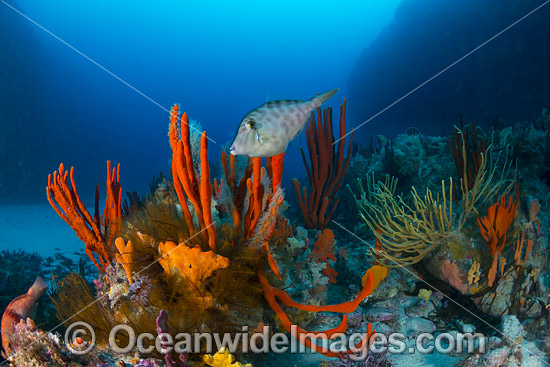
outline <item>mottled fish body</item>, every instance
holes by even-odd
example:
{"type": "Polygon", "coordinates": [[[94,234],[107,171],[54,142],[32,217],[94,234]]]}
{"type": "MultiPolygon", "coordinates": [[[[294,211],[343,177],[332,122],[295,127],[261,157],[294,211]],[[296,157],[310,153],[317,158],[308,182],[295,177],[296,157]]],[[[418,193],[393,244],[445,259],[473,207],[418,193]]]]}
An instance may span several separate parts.
{"type": "Polygon", "coordinates": [[[34,306],[39,298],[47,291],[47,285],[41,277],[37,277],[33,285],[29,288],[28,292],[12,300],[5,310],[1,320],[2,342],[4,349],[8,355],[11,353],[10,342],[10,338],[9,336],[15,332],[15,327],[20,321],[25,319],[30,316],[34,306]]]}
{"type": "Polygon", "coordinates": [[[334,89],[306,101],[290,100],[270,101],[259,107],[249,112],[243,119],[240,124],[235,138],[230,148],[231,155],[243,155],[251,157],[269,157],[277,155],[284,152],[289,142],[295,138],[303,129],[313,111],[333,96],[339,89],[334,89]]]}

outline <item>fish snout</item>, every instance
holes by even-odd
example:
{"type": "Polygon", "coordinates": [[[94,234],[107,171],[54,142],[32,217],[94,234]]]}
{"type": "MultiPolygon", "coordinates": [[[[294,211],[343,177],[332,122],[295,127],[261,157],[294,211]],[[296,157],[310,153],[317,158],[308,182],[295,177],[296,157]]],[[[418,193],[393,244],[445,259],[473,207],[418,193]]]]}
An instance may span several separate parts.
{"type": "Polygon", "coordinates": [[[247,151],[242,149],[242,146],[238,146],[235,144],[233,144],[229,149],[229,151],[232,155],[237,156],[248,156],[247,151]]]}

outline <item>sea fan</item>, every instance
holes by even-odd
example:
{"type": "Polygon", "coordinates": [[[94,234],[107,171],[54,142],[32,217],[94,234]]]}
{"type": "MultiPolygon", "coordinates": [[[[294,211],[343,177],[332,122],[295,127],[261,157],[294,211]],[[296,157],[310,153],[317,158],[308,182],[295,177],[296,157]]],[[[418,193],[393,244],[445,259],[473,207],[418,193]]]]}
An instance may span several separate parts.
{"type": "Polygon", "coordinates": [[[270,200],[267,209],[262,212],[262,215],[259,220],[254,235],[250,239],[249,246],[253,248],[259,248],[264,245],[265,242],[268,241],[272,234],[276,223],[279,210],[284,200],[284,192],[282,189],[278,189],[270,200]]]}

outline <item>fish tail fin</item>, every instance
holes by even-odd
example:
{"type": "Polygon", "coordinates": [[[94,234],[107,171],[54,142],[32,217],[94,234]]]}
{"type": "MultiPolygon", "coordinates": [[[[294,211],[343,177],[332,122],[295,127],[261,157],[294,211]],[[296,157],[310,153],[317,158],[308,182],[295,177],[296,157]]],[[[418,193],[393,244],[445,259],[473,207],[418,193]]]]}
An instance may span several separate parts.
{"type": "Polygon", "coordinates": [[[319,106],[326,102],[327,101],[337,92],[338,92],[339,88],[338,88],[331,90],[324,93],[314,98],[319,101],[319,106]]]}

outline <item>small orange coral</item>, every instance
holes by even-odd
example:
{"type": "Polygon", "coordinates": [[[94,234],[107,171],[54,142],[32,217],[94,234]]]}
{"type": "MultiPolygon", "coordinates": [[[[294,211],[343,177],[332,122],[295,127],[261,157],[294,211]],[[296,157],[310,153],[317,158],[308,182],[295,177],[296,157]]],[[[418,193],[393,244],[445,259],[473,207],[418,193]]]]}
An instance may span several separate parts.
{"type": "Polygon", "coordinates": [[[336,283],[336,278],[335,278],[338,274],[331,266],[328,260],[336,261],[336,258],[334,254],[334,234],[330,229],[326,228],[319,236],[315,243],[313,245],[313,251],[307,257],[313,259],[316,263],[326,262],[326,267],[323,271],[323,275],[327,276],[332,284],[336,283]]]}
{"type": "Polygon", "coordinates": [[[129,282],[129,284],[133,284],[132,276],[133,264],[134,247],[131,241],[126,244],[123,238],[120,237],[115,240],[115,245],[119,252],[116,256],[117,262],[121,264],[124,269],[129,282]]]}
{"type": "Polygon", "coordinates": [[[387,267],[380,265],[374,265],[363,275],[362,280],[362,286],[364,287],[371,273],[373,276],[373,290],[377,288],[381,281],[385,279],[389,273],[389,269],[387,267]]]}
{"type": "Polygon", "coordinates": [[[518,202],[513,202],[511,195],[508,200],[504,197],[503,197],[489,208],[487,216],[477,220],[480,228],[481,233],[491,250],[491,255],[495,256],[496,253],[500,253],[504,247],[506,240],[506,233],[513,221],[518,206],[518,202]]]}
{"type": "Polygon", "coordinates": [[[472,264],[468,273],[468,285],[477,284],[480,278],[480,263],[474,261],[472,264]]]}
{"type": "Polygon", "coordinates": [[[525,238],[525,233],[521,231],[520,237],[514,245],[514,259],[515,263],[517,266],[524,265],[532,249],[534,241],[532,239],[528,239],[527,242],[527,247],[523,255],[524,255],[522,259],[522,255],[525,238]]]}
{"type": "Polygon", "coordinates": [[[492,286],[496,277],[498,258],[504,247],[506,242],[506,237],[507,231],[512,223],[518,206],[518,202],[513,202],[511,195],[508,200],[504,197],[490,207],[488,211],[488,216],[478,219],[478,224],[482,235],[491,251],[491,254],[493,258],[492,265],[488,273],[488,282],[489,286],[492,286]]]}

